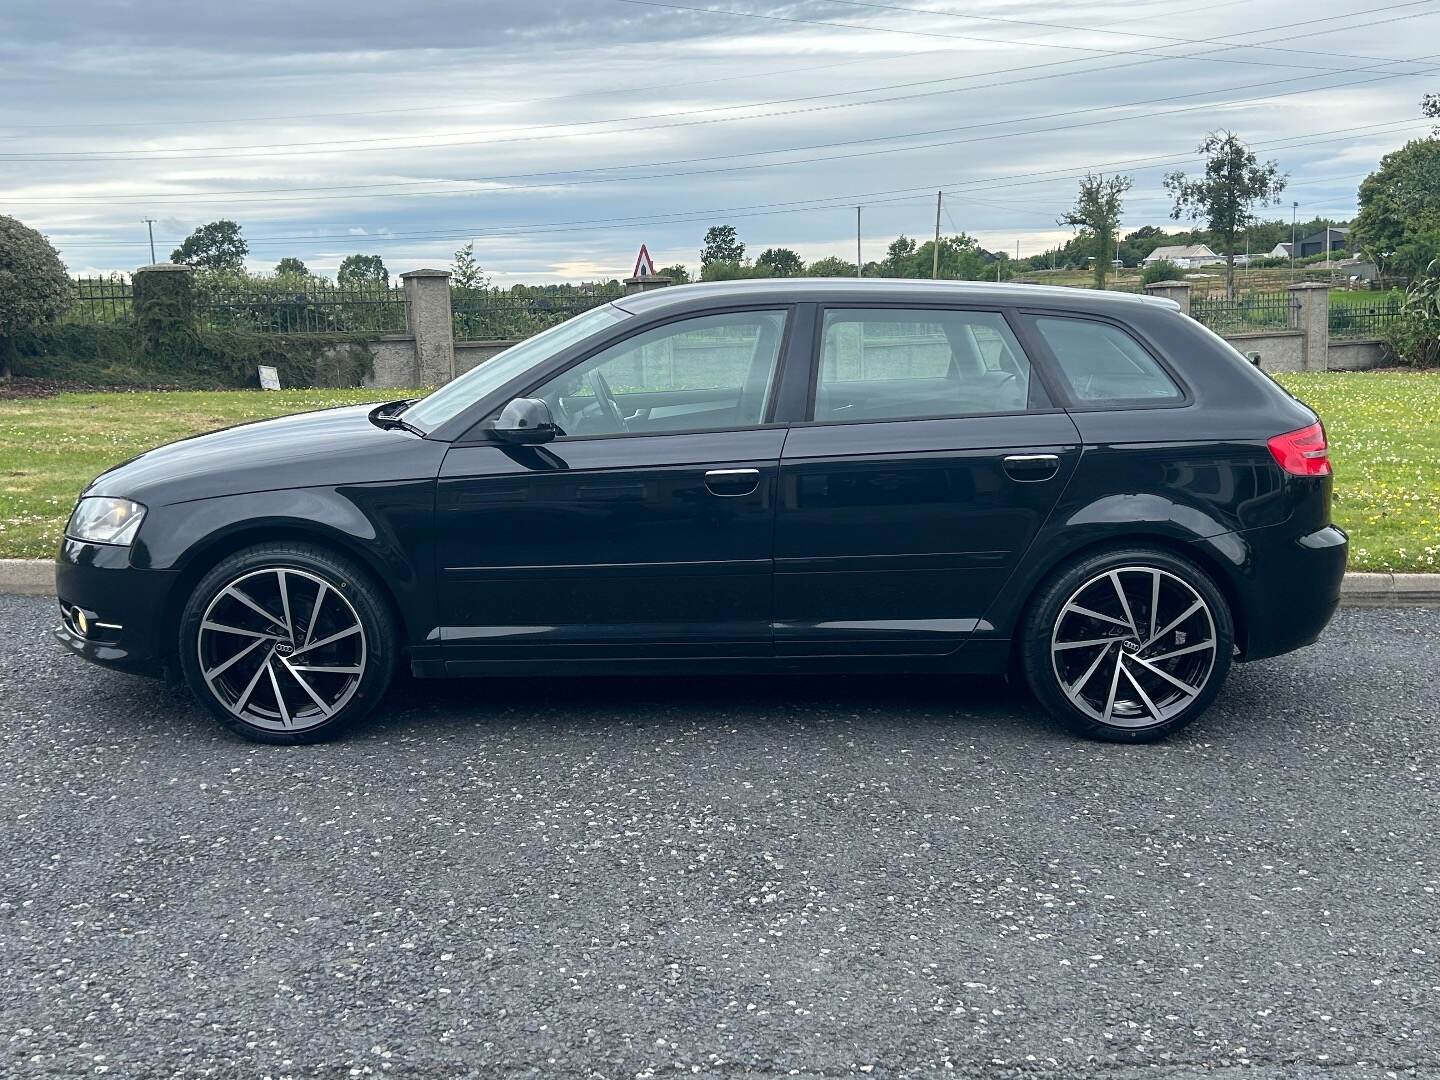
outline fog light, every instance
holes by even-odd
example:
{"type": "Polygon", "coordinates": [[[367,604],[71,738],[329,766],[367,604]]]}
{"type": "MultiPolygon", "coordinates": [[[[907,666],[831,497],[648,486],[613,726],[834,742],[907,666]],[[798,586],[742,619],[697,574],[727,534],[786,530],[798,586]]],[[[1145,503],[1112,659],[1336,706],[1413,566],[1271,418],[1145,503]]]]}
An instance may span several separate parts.
{"type": "Polygon", "coordinates": [[[84,611],[75,606],[72,610],[72,619],[79,633],[83,637],[88,637],[90,629],[88,619],[84,611]]]}

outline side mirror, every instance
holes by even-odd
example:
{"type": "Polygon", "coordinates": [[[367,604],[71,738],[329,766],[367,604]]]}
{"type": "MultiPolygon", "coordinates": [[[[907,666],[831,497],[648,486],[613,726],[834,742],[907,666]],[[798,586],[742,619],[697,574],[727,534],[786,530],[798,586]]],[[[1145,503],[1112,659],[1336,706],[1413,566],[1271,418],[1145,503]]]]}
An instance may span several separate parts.
{"type": "Polygon", "coordinates": [[[558,433],[548,406],[543,400],[531,398],[517,398],[505,405],[494,423],[493,434],[500,440],[519,445],[533,445],[552,441],[558,433]]]}

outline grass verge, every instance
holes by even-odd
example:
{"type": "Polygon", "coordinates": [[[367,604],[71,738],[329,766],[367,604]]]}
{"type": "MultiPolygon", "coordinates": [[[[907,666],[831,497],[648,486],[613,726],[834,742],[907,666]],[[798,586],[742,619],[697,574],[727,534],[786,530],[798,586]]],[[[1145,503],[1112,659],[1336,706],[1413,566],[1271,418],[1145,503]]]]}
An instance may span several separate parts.
{"type": "MultiPolygon", "coordinates": [[[[98,473],[149,448],[186,436],[250,420],[308,410],[405,396],[403,391],[321,390],[313,391],[64,394],[56,397],[0,402],[0,557],[52,558],[77,493],[98,473]]],[[[1352,534],[1352,570],[1440,572],[1440,373],[1367,372],[1281,375],[1278,381],[1321,413],[1329,431],[1336,471],[1335,519],[1352,534]]]]}

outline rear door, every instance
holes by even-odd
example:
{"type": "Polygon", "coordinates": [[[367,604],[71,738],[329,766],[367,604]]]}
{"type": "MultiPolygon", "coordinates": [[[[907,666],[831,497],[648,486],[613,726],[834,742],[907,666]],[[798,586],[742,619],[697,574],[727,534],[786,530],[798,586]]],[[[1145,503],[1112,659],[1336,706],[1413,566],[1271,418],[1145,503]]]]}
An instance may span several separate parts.
{"type": "Polygon", "coordinates": [[[776,526],[776,649],[780,656],[942,654],[955,650],[976,628],[1061,494],[1081,454],[1078,430],[1054,400],[1000,310],[904,306],[828,306],[820,312],[809,421],[793,426],[783,448],[776,526]]]}

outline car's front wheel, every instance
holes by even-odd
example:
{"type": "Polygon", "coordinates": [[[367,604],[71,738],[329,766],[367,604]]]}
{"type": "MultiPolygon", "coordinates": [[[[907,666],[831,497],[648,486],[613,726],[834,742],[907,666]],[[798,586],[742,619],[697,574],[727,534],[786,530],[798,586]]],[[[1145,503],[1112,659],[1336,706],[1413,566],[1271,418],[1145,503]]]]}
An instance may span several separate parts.
{"type": "Polygon", "coordinates": [[[182,667],[192,691],[229,729],[256,741],[289,744],[327,739],[371,710],[382,699],[393,674],[396,632],[389,606],[363,569],[323,548],[299,543],[271,543],[245,549],[222,560],[196,585],[181,616],[179,649],[182,667]]]}
{"type": "Polygon", "coordinates": [[[1230,667],[1234,636],[1231,615],[1223,595],[1206,572],[1188,560],[1164,550],[1137,548],[1099,553],[1072,563],[1049,581],[1032,605],[1023,630],[1022,659],[1030,688],[1051,713],[1082,735],[1116,742],[1146,742],[1163,738],[1194,720],[1217,695],[1230,667]]]}

